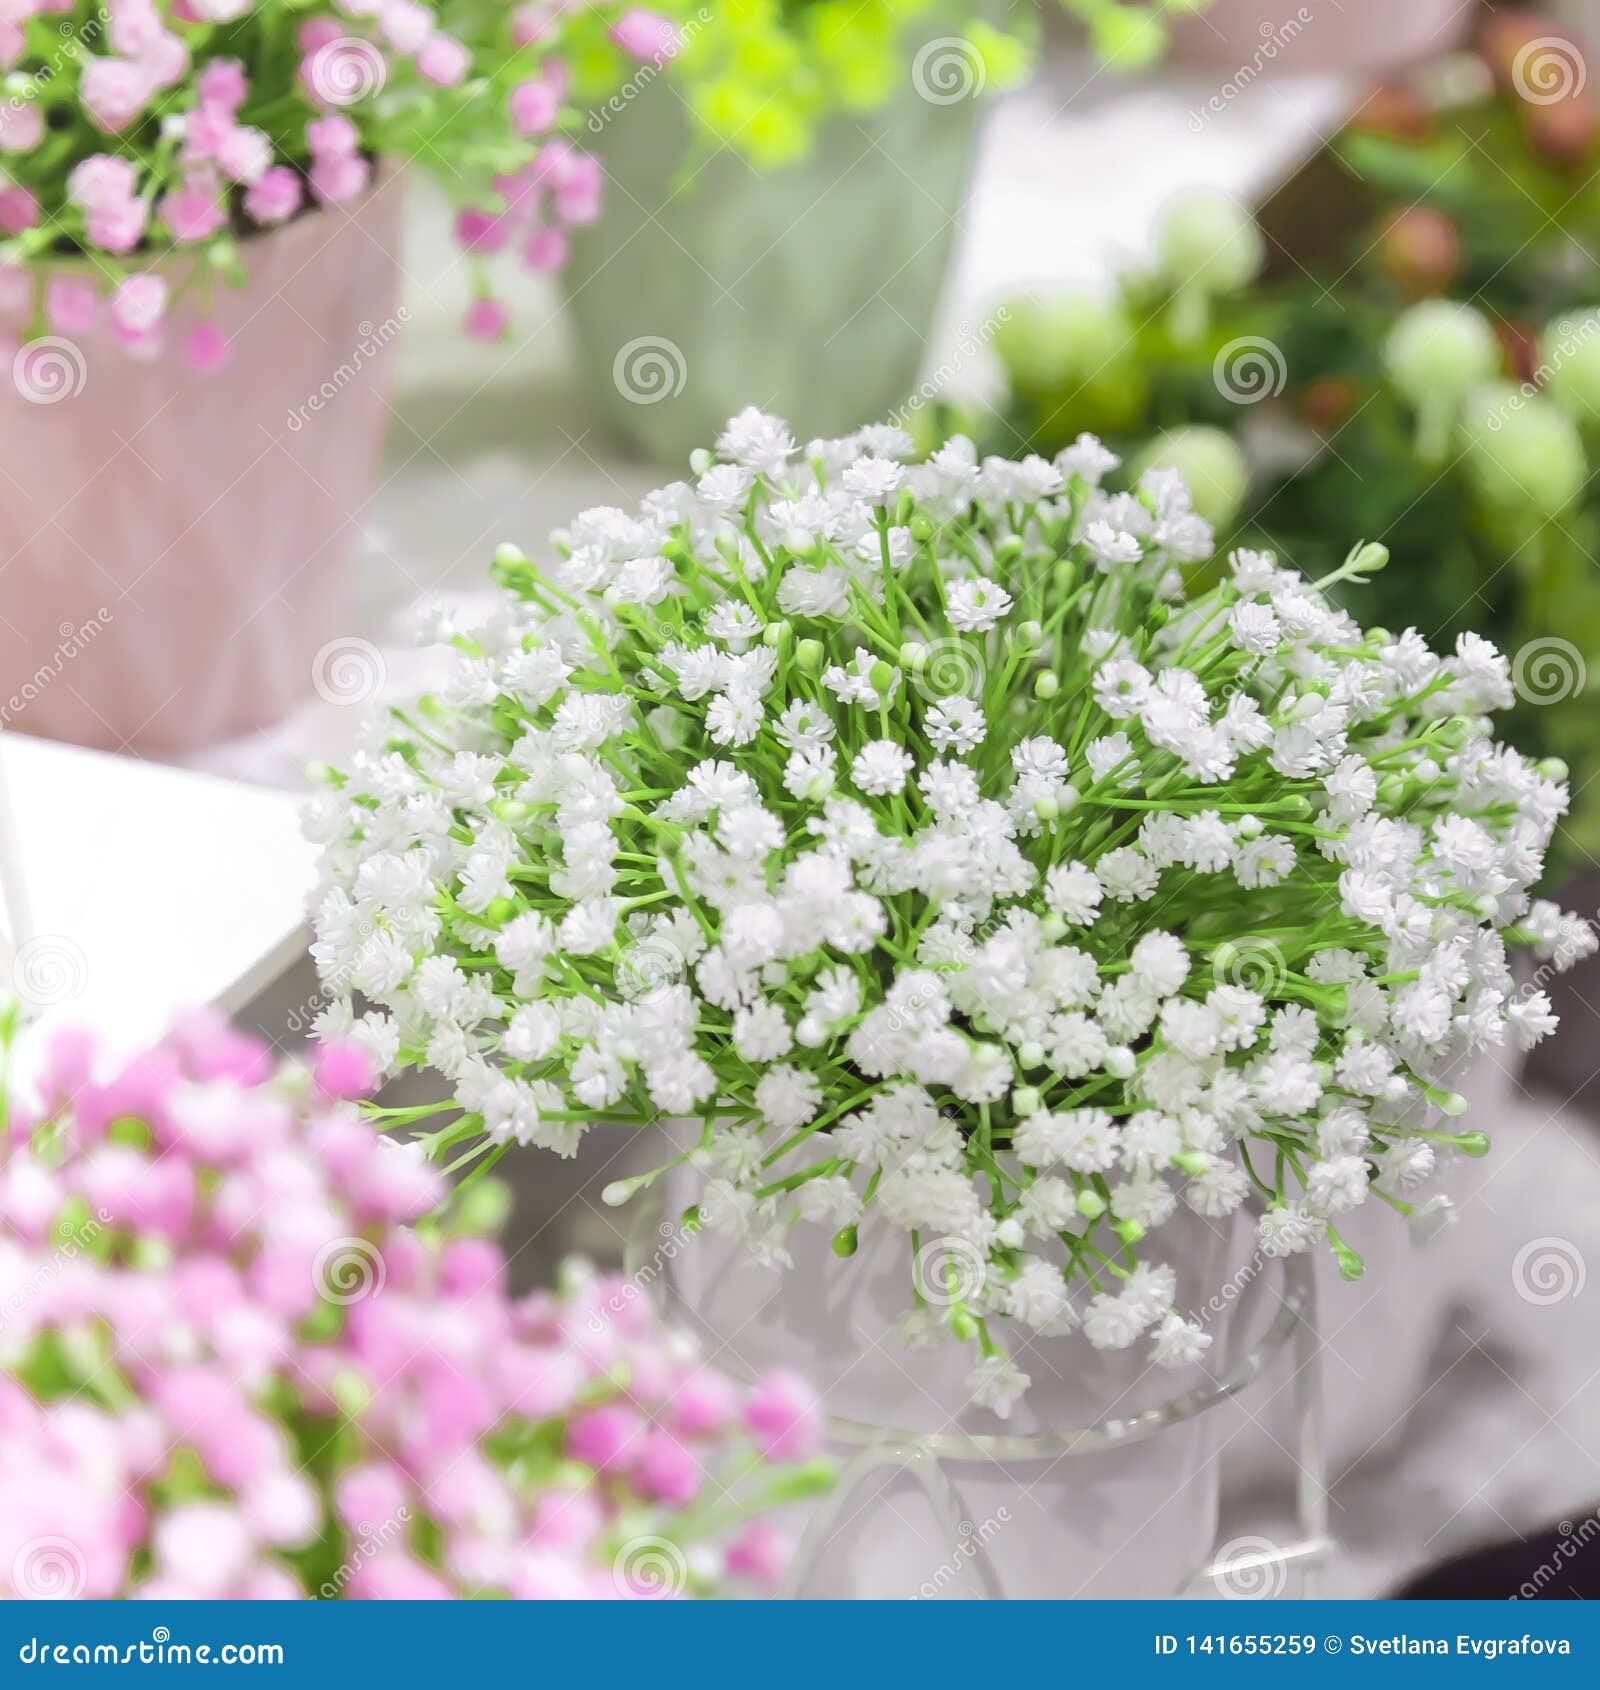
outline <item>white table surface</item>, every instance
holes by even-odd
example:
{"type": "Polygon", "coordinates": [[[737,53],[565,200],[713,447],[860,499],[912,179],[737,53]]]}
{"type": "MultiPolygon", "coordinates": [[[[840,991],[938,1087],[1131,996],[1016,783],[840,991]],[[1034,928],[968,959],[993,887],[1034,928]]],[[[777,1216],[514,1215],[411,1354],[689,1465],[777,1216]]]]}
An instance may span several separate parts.
{"type": "Polygon", "coordinates": [[[313,876],[314,848],[299,835],[297,799],[286,792],[8,733],[0,735],[0,772],[8,793],[9,876],[11,921],[5,977],[40,1020],[114,1020],[119,1042],[157,1035],[176,1009],[205,1002],[236,1010],[304,951],[303,906],[313,876]]]}

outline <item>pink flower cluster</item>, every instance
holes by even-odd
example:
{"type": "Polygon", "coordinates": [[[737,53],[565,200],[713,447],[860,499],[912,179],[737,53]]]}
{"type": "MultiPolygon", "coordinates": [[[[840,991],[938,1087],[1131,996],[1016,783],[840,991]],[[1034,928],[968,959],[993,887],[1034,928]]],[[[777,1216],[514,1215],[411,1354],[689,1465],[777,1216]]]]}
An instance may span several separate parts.
{"type": "MultiPolygon", "coordinates": [[[[111,330],[133,353],[149,356],[161,350],[160,321],[183,285],[158,281],[145,258],[178,251],[201,265],[212,246],[284,223],[307,204],[343,205],[363,195],[390,143],[445,171],[452,184],[474,172],[453,150],[506,158],[494,204],[461,214],[461,239],[474,259],[514,246],[534,271],[556,270],[566,257],[566,230],[598,215],[600,174],[596,162],[553,137],[568,85],[559,50],[579,10],[571,0],[486,9],[469,0],[324,0],[313,8],[280,0],[106,0],[105,21],[61,26],[60,63],[41,64],[24,31],[32,16],[73,11],[72,0],[0,0],[0,65],[26,91],[0,102],[0,242],[36,237],[20,248],[23,263],[55,266],[61,236],[77,241],[95,262],[68,270],[68,287],[48,289],[40,331],[80,335],[96,321],[102,293],[111,330]],[[279,39],[273,30],[218,36],[210,30],[252,14],[290,13],[296,57],[267,52],[259,64],[217,54],[219,43],[236,51],[279,39]],[[51,96],[57,113],[77,119],[92,149],[49,147],[39,91],[76,75],[76,106],[51,96]],[[477,92],[499,84],[495,99],[477,92]]],[[[609,33],[626,54],[660,63],[678,47],[673,25],[652,11],[621,9],[609,33]]],[[[466,324],[475,336],[499,336],[508,317],[476,263],[478,296],[466,324]]],[[[203,322],[185,338],[189,361],[206,368],[223,360],[227,344],[216,326],[203,322]]]]}
{"type": "MultiPolygon", "coordinates": [[[[534,159],[515,176],[497,178],[496,185],[505,209],[494,213],[467,210],[457,218],[457,238],[468,252],[489,257],[516,247],[527,269],[537,272],[557,271],[567,259],[567,227],[594,222],[599,212],[601,174],[597,161],[572,149],[565,141],[553,140],[543,145],[534,159]]],[[[468,333],[479,339],[497,339],[507,326],[508,314],[502,303],[485,293],[470,308],[466,324],[468,333]]]]}
{"type": "Polygon", "coordinates": [[[562,1292],[509,1298],[503,1252],[484,1238],[414,1228],[447,1194],[441,1175],[414,1151],[381,1137],[347,1100],[371,1083],[366,1059],[351,1046],[324,1046],[311,1068],[273,1065],[265,1048],[210,1014],[194,1014],[158,1047],[108,1069],[92,1038],[58,1034],[42,1060],[35,1106],[13,1110],[0,1160],[0,1594],[175,1597],[600,1597],[697,1593],[731,1577],[770,1583],[781,1569],[782,1541],[760,1510],[822,1484],[819,1405],[804,1384],[784,1375],[744,1389],[704,1363],[691,1340],[658,1324],[637,1284],[573,1269],[562,1292]],[[744,1502],[744,1523],[729,1535],[733,1500],[744,1502]]]}

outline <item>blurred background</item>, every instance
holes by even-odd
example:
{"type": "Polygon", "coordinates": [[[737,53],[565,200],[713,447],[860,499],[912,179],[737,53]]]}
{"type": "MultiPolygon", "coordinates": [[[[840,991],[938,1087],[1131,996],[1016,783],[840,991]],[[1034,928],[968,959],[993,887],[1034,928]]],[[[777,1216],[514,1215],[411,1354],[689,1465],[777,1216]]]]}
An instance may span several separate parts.
{"type": "MultiPolygon", "coordinates": [[[[337,759],[364,708],[429,680],[409,633],[419,607],[481,593],[497,542],[535,546],[589,505],[625,505],[687,468],[687,454],[743,403],[782,412],[802,438],[890,415],[924,440],[960,427],[991,451],[1054,453],[1087,428],[1137,464],[1173,461],[1193,478],[1221,535],[1269,545],[1312,573],[1325,537],[1384,539],[1394,556],[1365,615],[1442,642],[1473,626],[1512,654],[1522,734],[1572,766],[1575,806],[1552,889],[1585,916],[1600,904],[1600,723],[1591,676],[1600,661],[1600,180],[1600,2],[1522,9],[1449,0],[1222,0],[1179,23],[1162,65],[1114,75],[1057,6],[1039,6],[1034,72],[1002,90],[952,12],[878,111],[830,118],[809,157],[766,175],[725,149],[684,165],[680,117],[664,84],[588,128],[607,172],[605,217],[579,235],[564,275],[523,274],[501,293],[510,318],[499,340],[462,338],[478,283],[442,195],[420,176],[391,184],[405,216],[369,235],[398,282],[392,317],[362,327],[390,353],[379,472],[313,566],[338,580],[337,607],[301,635],[276,720],[215,738],[177,666],[153,709],[120,718],[85,624],[126,613],[115,580],[89,572],[55,653],[30,644],[8,654],[9,848],[28,894],[22,918],[51,1013],[137,987],[148,1006],[214,997],[282,1047],[303,1041],[320,1003],[300,921],[312,860],[292,821],[307,759],[337,759]],[[116,763],[42,751],[37,736],[84,739],[116,763]],[[257,895],[224,924],[212,914],[243,880],[257,895]],[[1442,299],[1470,309],[1447,320],[1407,315],[1442,299]]],[[[1551,987],[1565,1026],[1525,1073],[1506,1056],[1474,1079],[1474,1120],[1496,1141],[1442,1238],[1403,1238],[1361,1285],[1322,1288],[1333,1596],[1388,1595],[1416,1577],[1487,1578],[1497,1595],[1600,1591],[1600,1343],[1600,1140],[1594,1121],[1600,978],[1582,969],[1551,987]],[[1464,1574],[1439,1567],[1482,1548],[1506,1557],[1464,1574]]],[[[627,1163],[628,1145],[595,1132],[577,1164],[513,1157],[515,1274],[533,1285],[572,1249],[619,1262],[623,1223],[595,1195],[627,1163]]],[[[1280,1541],[1290,1500],[1293,1379],[1287,1369],[1258,1388],[1225,1452],[1224,1539],[1280,1541]]],[[[317,416],[338,421],[349,351],[330,342],[317,416]]],[[[265,421],[266,451],[303,434],[291,415],[265,421]]],[[[297,462],[282,498],[320,496],[297,462]]]]}

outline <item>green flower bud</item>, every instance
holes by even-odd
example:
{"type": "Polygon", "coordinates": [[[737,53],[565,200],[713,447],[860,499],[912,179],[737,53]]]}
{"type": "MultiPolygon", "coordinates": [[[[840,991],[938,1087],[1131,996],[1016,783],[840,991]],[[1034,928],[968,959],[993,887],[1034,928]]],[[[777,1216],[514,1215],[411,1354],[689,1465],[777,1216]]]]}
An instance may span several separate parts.
{"type": "Polygon", "coordinates": [[[1585,487],[1588,471],[1582,442],[1571,419],[1547,399],[1506,381],[1481,385],[1469,399],[1463,429],[1467,447],[1466,468],[1479,494],[1489,503],[1507,510],[1553,515],[1565,509],[1585,487]]]}
{"type": "Polygon", "coordinates": [[[1057,676],[1052,671],[1042,671],[1035,678],[1033,688],[1036,697],[1041,700],[1050,700],[1057,696],[1060,684],[1057,676]]]}
{"type": "Polygon", "coordinates": [[[1077,1195],[1075,1205],[1079,1213],[1088,1219],[1095,1220],[1106,1214],[1107,1205],[1104,1199],[1092,1189],[1085,1189],[1077,1195]]]}
{"type": "Polygon", "coordinates": [[[892,665],[880,659],[871,666],[868,679],[881,698],[887,698],[894,683],[897,672],[892,665]]]}
{"type": "Polygon", "coordinates": [[[1452,424],[1471,390],[1494,375],[1501,364],[1498,343],[1486,318],[1473,307],[1444,299],[1429,299],[1410,308],[1397,319],[1383,345],[1383,360],[1394,387],[1418,412],[1416,452],[1427,463],[1441,462],[1448,448],[1452,424]]]}
{"type": "Polygon", "coordinates": [[[1160,276],[1175,290],[1193,289],[1203,294],[1233,293],[1249,284],[1258,275],[1265,258],[1265,243],[1253,217],[1239,201],[1224,193],[1208,190],[1186,193],[1172,204],[1162,219],[1157,236],[1157,259],[1160,276]]]}
{"type": "Polygon", "coordinates": [[[1444,299],[1429,299],[1410,307],[1395,321],[1383,345],[1383,362],[1396,389],[1415,405],[1422,406],[1435,395],[1446,394],[1460,401],[1476,386],[1494,376],[1500,365],[1499,346],[1487,318],[1472,306],[1444,299]]]}
{"type": "Polygon", "coordinates": [[[795,660],[798,667],[805,673],[814,675],[820,671],[825,653],[820,641],[810,638],[799,641],[795,649],[795,660]]]}
{"type": "Polygon", "coordinates": [[[1544,375],[1544,391],[1570,418],[1583,425],[1600,419],[1600,308],[1576,317],[1564,317],[1547,324],[1540,339],[1540,368],[1544,375]]]}
{"type": "Polygon", "coordinates": [[[833,1253],[840,1258],[848,1258],[856,1253],[858,1246],[858,1231],[856,1226],[852,1224],[839,1229],[833,1236],[831,1246],[833,1253]]]}
{"type": "Polygon", "coordinates": [[[1176,429],[1152,444],[1135,460],[1132,472],[1136,477],[1153,468],[1177,469],[1190,491],[1196,511],[1217,529],[1227,528],[1238,514],[1248,488],[1249,472],[1244,455],[1230,435],[1217,428],[1194,426],[1176,429]]]}
{"type": "Polygon", "coordinates": [[[1116,360],[1123,349],[1132,347],[1135,337],[1133,326],[1116,303],[1085,292],[1071,292],[1044,299],[1021,298],[1008,302],[1004,315],[996,318],[992,344],[1014,386],[1028,393],[1056,393],[1096,379],[1108,359],[1116,360]]]}

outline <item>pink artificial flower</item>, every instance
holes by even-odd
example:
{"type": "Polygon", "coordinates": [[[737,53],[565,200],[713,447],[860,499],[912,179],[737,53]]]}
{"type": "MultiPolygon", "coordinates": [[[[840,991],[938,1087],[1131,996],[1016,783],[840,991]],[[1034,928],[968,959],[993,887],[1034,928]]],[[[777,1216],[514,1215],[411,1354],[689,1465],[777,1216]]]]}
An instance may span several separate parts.
{"type": "Polygon", "coordinates": [[[118,0],[111,8],[109,28],[110,41],[117,53],[136,60],[154,45],[158,37],[164,33],[163,23],[151,0],[118,0]]]}
{"type": "Polygon", "coordinates": [[[622,14],[609,32],[611,39],[637,60],[660,64],[672,58],[680,49],[681,43],[677,28],[665,17],[641,8],[633,8],[622,14]]]}
{"type": "Polygon", "coordinates": [[[211,161],[237,127],[232,114],[222,108],[202,105],[185,116],[183,156],[186,163],[197,163],[211,161]]]}
{"type": "Polygon", "coordinates": [[[470,54],[462,44],[439,31],[430,36],[417,53],[415,61],[419,74],[437,86],[456,87],[464,78],[470,66],[470,54]]]}
{"type": "Polygon", "coordinates": [[[248,93],[248,81],[242,65],[237,59],[219,58],[210,60],[197,74],[196,87],[199,99],[203,106],[228,115],[235,112],[248,93]]]}
{"type": "Polygon", "coordinates": [[[334,112],[313,120],[306,125],[307,144],[314,158],[320,160],[340,160],[356,156],[359,148],[359,135],[349,118],[334,112]]]}
{"type": "Polygon", "coordinates": [[[458,242],[468,251],[484,254],[496,254],[504,250],[512,233],[510,218],[477,209],[465,208],[457,214],[455,232],[458,242]]]}
{"type": "Polygon", "coordinates": [[[216,151],[216,160],[225,175],[236,182],[247,185],[258,181],[272,165],[273,149],[269,137],[259,128],[241,126],[232,129],[222,140],[216,151]]]}
{"type": "Polygon", "coordinates": [[[168,286],[164,278],[154,273],[126,277],[117,286],[111,298],[110,314],[113,325],[121,335],[130,340],[142,339],[158,325],[165,311],[168,295],[168,286]]]}
{"type": "Polygon", "coordinates": [[[434,31],[435,19],[430,8],[413,0],[380,0],[378,11],[381,31],[387,41],[400,53],[411,55],[418,53],[434,31]]]}
{"type": "Polygon", "coordinates": [[[86,219],[86,231],[90,242],[114,254],[121,255],[133,250],[143,240],[147,223],[146,205],[139,198],[106,205],[88,213],[86,219]]]}
{"type": "Polygon", "coordinates": [[[648,1431],[633,1471],[633,1483],[647,1500],[665,1502],[678,1507],[687,1505],[698,1493],[704,1478],[704,1469],[698,1457],[669,1431],[658,1427],[648,1431]]]}
{"type": "Polygon", "coordinates": [[[187,46],[177,37],[164,32],[136,62],[149,79],[155,89],[169,88],[179,81],[188,69],[189,57],[187,46]]]}
{"type": "Polygon", "coordinates": [[[490,297],[478,297],[470,304],[464,319],[464,331],[471,338],[486,342],[498,341],[503,337],[509,322],[509,311],[503,303],[490,297]]]}
{"type": "Polygon", "coordinates": [[[68,336],[82,334],[92,327],[98,308],[98,293],[93,281],[86,277],[63,274],[50,276],[46,290],[46,314],[53,329],[68,336]]]}
{"type": "Polygon", "coordinates": [[[561,230],[554,228],[537,228],[530,233],[522,248],[523,261],[528,269],[537,273],[552,273],[561,269],[567,258],[567,238],[561,230]]]}
{"type": "Polygon", "coordinates": [[[513,11],[511,32],[514,43],[521,48],[551,37],[557,26],[557,17],[554,8],[546,4],[530,3],[520,5],[513,11]]]}
{"type": "Polygon", "coordinates": [[[568,223],[585,223],[593,221],[598,214],[603,175],[598,161],[592,156],[574,153],[570,157],[563,178],[556,184],[555,199],[557,213],[568,223]]]}
{"type": "Polygon", "coordinates": [[[290,166],[276,165],[268,169],[248,189],[244,202],[246,211],[257,223],[268,225],[282,223],[298,210],[303,198],[303,191],[299,177],[290,166]]]}
{"type": "Polygon", "coordinates": [[[756,1519],[748,1522],[725,1554],[725,1567],[730,1576],[750,1580],[770,1593],[777,1589],[790,1553],[790,1545],[767,1521],[756,1519]]]}
{"type": "Polygon", "coordinates": [[[213,170],[202,168],[189,172],[182,188],[166,193],[158,203],[158,212],[177,242],[189,244],[207,239],[226,223],[226,211],[220,199],[220,184],[213,170]]]}
{"type": "Polygon", "coordinates": [[[137,176],[134,166],[126,159],[109,154],[95,154],[83,160],[73,169],[68,178],[68,194],[73,203],[86,212],[109,208],[133,197],[137,186],[137,176]]]}
{"type": "MultiPolygon", "coordinates": [[[[309,61],[321,50],[347,38],[343,29],[337,19],[326,15],[308,19],[299,26],[296,39],[302,55],[309,61]]],[[[306,66],[301,68],[304,75],[306,66]]]]}
{"type": "Polygon", "coordinates": [[[310,171],[311,186],[316,197],[325,204],[338,204],[357,197],[365,191],[370,181],[371,167],[367,160],[358,156],[345,157],[326,157],[315,160],[310,171]]]}
{"type": "Polygon", "coordinates": [[[31,102],[11,99],[0,105],[0,152],[19,153],[30,151],[43,139],[45,128],[43,117],[37,105],[31,102]]]}
{"type": "Polygon", "coordinates": [[[545,79],[529,79],[517,85],[509,96],[509,109],[513,125],[519,134],[530,136],[547,131],[555,121],[559,112],[559,96],[554,86],[545,79]]]}
{"type": "Polygon", "coordinates": [[[319,1044],[313,1063],[313,1076],[320,1093],[328,1099],[347,1100],[364,1096],[374,1088],[377,1076],[370,1058],[361,1046],[351,1041],[330,1040],[319,1044]]]}
{"type": "Polygon", "coordinates": [[[40,214],[38,203],[32,192],[18,184],[0,189],[0,234],[15,236],[36,225],[40,214]]]}
{"type": "Polygon", "coordinates": [[[820,1401],[809,1385],[794,1372],[775,1371],[760,1381],[746,1409],[746,1422],[763,1453],[771,1460],[803,1460],[818,1453],[824,1444],[825,1423],[820,1401]]]}
{"type": "Polygon", "coordinates": [[[84,67],[79,81],[79,94],[95,125],[109,133],[118,133],[140,115],[155,91],[156,81],[142,65],[112,58],[92,57],[84,67]]]}
{"type": "Polygon", "coordinates": [[[615,1471],[632,1464],[643,1447],[643,1427],[638,1414],[622,1404],[608,1404],[577,1415],[569,1424],[566,1449],[569,1457],[602,1472],[615,1471]]]}
{"type": "Polygon", "coordinates": [[[188,335],[184,348],[184,358],[191,368],[201,372],[209,372],[219,368],[227,362],[228,350],[226,339],[211,321],[202,321],[195,324],[188,335]]]}

